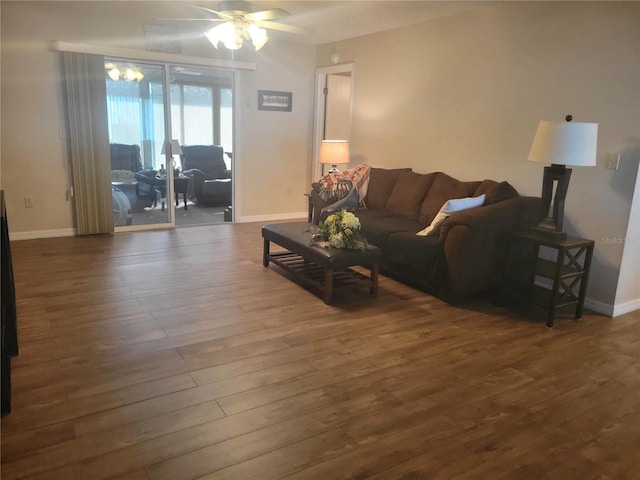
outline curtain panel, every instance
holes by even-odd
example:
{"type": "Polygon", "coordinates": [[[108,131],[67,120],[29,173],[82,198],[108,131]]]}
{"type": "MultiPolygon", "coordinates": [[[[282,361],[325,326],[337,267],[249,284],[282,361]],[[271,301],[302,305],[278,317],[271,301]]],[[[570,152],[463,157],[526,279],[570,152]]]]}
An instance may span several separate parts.
{"type": "Polygon", "coordinates": [[[76,228],[78,235],[109,233],[114,231],[111,185],[110,157],[104,62],[104,56],[66,52],[63,55],[65,79],[68,127],[69,131],[76,228]]]}

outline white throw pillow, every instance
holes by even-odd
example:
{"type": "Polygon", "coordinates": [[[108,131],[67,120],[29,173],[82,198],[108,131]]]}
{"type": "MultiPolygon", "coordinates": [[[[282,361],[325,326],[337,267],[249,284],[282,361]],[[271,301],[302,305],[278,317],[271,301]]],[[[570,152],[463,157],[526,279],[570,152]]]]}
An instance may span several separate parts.
{"type": "Polygon", "coordinates": [[[453,213],[476,207],[483,205],[485,198],[485,193],[477,197],[470,197],[448,200],[441,208],[429,226],[419,232],[415,235],[424,236],[434,235],[438,231],[441,224],[453,213]]]}

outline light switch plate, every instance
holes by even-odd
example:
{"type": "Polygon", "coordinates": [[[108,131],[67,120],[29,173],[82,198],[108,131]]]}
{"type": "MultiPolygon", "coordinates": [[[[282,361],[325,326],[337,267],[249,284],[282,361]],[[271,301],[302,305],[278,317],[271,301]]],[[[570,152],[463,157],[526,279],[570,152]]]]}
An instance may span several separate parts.
{"type": "Polygon", "coordinates": [[[617,170],[619,165],[620,154],[609,154],[607,158],[606,168],[610,170],[617,170]]]}

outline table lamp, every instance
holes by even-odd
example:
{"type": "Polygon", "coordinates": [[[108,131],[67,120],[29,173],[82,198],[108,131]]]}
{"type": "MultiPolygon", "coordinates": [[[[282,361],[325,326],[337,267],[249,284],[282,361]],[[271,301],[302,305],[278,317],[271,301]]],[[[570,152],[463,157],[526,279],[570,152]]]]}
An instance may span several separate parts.
{"type": "Polygon", "coordinates": [[[161,150],[161,154],[163,155],[167,154],[169,158],[172,162],[172,166],[174,169],[174,175],[178,175],[177,169],[175,168],[175,164],[173,160],[173,155],[182,155],[182,150],[179,141],[176,139],[172,139],[172,140],[164,142],[161,150]]]}
{"type": "Polygon", "coordinates": [[[337,165],[340,164],[346,164],[350,162],[350,150],[348,141],[344,140],[322,140],[319,153],[319,162],[323,164],[330,164],[332,166],[328,173],[335,173],[339,172],[337,165]]]}
{"type": "Polygon", "coordinates": [[[596,166],[597,136],[598,123],[587,123],[571,122],[572,116],[568,115],[563,123],[547,121],[540,121],[527,160],[551,164],[544,168],[542,191],[543,212],[545,217],[539,224],[531,228],[538,233],[560,240],[566,238],[567,233],[562,231],[564,212],[564,204],[572,170],[565,166],[596,166]]]}

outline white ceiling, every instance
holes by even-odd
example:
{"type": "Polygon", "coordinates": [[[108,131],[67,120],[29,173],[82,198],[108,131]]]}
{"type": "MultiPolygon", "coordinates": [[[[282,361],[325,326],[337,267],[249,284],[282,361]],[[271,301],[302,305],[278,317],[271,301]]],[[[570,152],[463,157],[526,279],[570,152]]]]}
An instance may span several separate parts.
{"type": "MultiPolygon", "coordinates": [[[[272,21],[313,29],[313,33],[299,36],[298,40],[318,44],[325,44],[418,23],[453,14],[472,7],[474,2],[457,1],[397,0],[317,1],[283,0],[279,1],[263,0],[252,0],[253,11],[259,11],[279,8],[290,12],[290,16],[276,19],[272,21]]],[[[214,10],[218,8],[219,2],[199,1],[193,2],[214,10]]]]}

